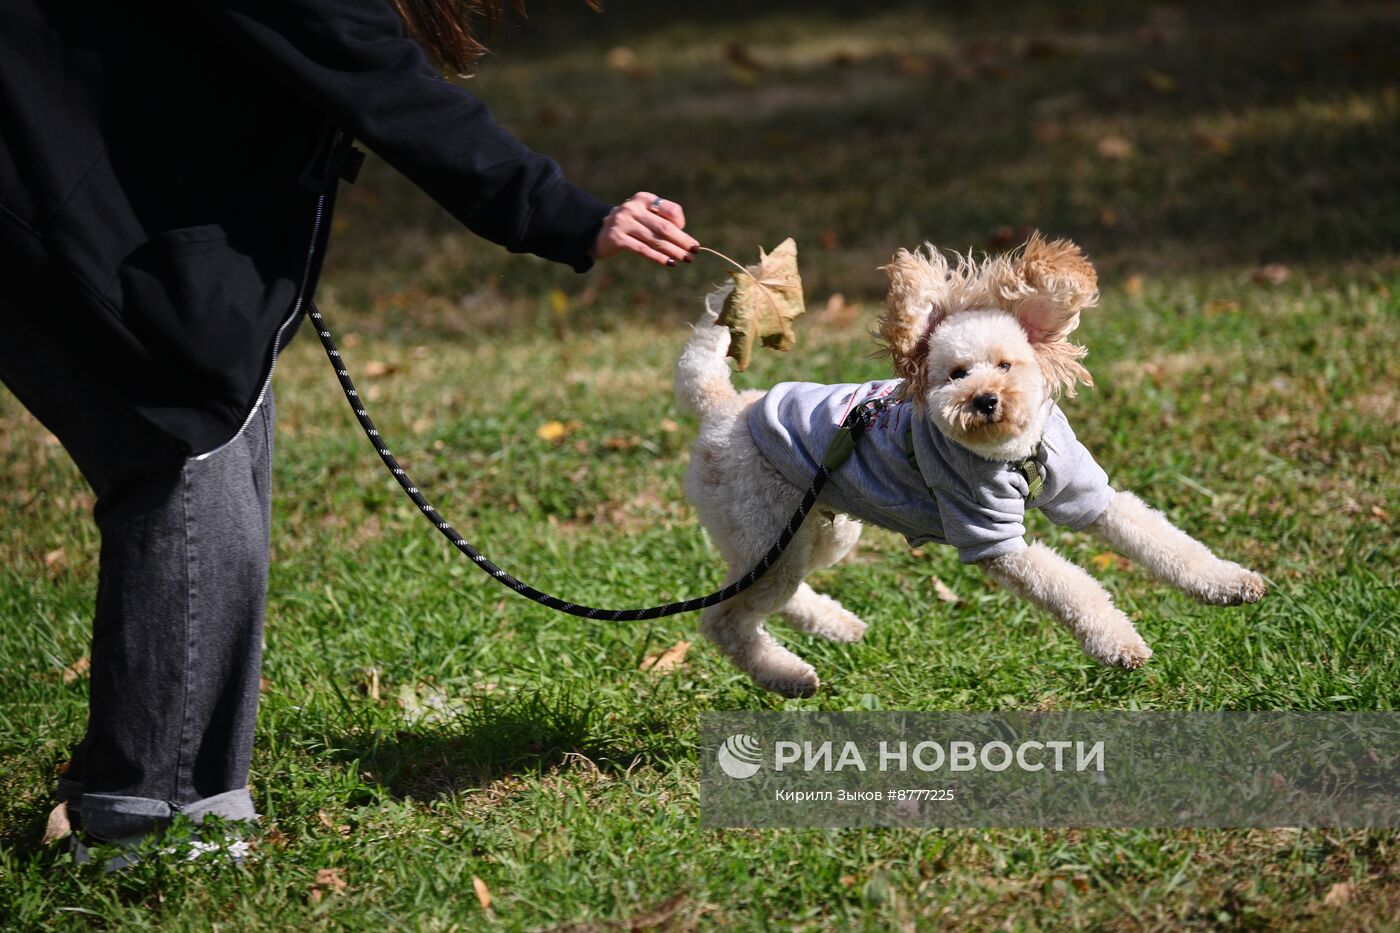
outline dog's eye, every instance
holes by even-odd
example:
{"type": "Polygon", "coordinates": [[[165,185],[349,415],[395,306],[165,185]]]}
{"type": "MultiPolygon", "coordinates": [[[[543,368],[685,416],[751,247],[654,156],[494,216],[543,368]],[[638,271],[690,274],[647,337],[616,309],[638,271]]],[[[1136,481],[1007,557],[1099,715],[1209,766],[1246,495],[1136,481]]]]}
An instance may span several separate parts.
{"type": "Polygon", "coordinates": [[[968,375],[968,371],[965,368],[960,367],[953,369],[950,373],[950,380],[960,380],[968,375]]]}
{"type": "Polygon", "coordinates": [[[1004,361],[998,364],[998,368],[1003,371],[1009,371],[1013,365],[1010,362],[1004,361]]]}

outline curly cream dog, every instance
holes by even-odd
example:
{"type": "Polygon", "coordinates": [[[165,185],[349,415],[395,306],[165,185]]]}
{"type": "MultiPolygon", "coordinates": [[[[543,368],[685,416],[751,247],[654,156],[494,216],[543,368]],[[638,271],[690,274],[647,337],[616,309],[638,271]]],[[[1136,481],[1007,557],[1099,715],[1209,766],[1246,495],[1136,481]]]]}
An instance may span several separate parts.
{"type": "Polygon", "coordinates": [[[752,588],[702,614],[702,631],[759,685],[787,696],[809,696],[820,685],[815,669],[772,637],[763,622],[775,612],[798,630],[836,641],[857,641],[867,627],[856,615],[803,582],[809,571],[835,563],[853,549],[864,520],[904,533],[911,543],[947,542],[998,582],[1047,611],[1069,629],[1086,653],[1105,664],[1136,669],[1153,653],[1105,590],[1087,573],[1043,544],[1025,542],[1024,509],[1037,507],[1060,526],[1087,530],[1167,583],[1208,604],[1227,605],[1258,600],[1267,589],[1261,576],[1217,556],[1130,493],[1111,489],[1106,476],[1075,437],[1054,399],[1092,381],[1080,361],[1086,351],[1068,340],[1083,310],[1097,302],[1096,273],[1076,245],[1034,236],[1016,253],[981,261],[962,256],[952,265],[937,250],[898,251],[886,269],[892,283],[878,333],[898,378],[860,385],[781,384],[766,392],[734,390],[726,357],[730,332],[714,323],[727,289],[715,291],[678,365],[676,388],[681,403],[700,415],[700,431],[685,478],[688,496],[735,580],[759,559],[778,536],[846,411],[871,399],[881,399],[879,414],[851,458],[834,473],[816,508],[779,562],[752,588]]]}

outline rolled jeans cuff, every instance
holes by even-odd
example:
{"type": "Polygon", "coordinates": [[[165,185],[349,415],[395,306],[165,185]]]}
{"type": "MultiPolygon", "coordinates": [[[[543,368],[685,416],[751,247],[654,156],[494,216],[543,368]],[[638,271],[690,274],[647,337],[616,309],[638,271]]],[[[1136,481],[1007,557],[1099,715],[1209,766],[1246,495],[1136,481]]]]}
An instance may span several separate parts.
{"type": "Polygon", "coordinates": [[[176,807],[165,801],[149,798],[96,794],[84,794],[81,798],[83,829],[98,839],[113,840],[156,832],[170,823],[177,814],[182,814],[198,825],[210,814],[232,822],[251,822],[259,819],[247,788],[239,788],[176,807]]]}

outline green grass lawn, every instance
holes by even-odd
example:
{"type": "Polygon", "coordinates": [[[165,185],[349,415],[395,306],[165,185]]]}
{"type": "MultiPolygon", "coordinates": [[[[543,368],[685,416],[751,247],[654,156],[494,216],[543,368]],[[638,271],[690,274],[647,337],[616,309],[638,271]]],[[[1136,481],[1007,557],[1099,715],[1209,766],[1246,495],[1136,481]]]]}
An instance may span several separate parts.
{"type": "MultiPolygon", "coordinates": [[[[505,123],[612,201],[644,186],[682,202],[701,241],[741,258],[795,236],[812,307],[791,354],[761,353],[737,382],[755,387],[786,379],[859,381],[884,375],[870,340],[889,252],[924,240],[959,249],[1013,246],[1030,225],[1080,241],[1099,266],[1104,298],[1080,328],[1097,385],[1064,407],[1117,486],[1134,489],[1220,553],[1264,572],[1275,588],[1255,607],[1202,608],[1037,517],[1032,530],[1102,578],[1157,652],[1141,672],[1099,669],[1044,615],[990,586],[948,548],[912,552],[894,535],[871,529],[856,556],[815,581],[872,624],[853,647],[789,635],[824,678],[813,700],[786,702],[756,689],[696,636],[694,617],[605,626],[547,612],[494,585],[431,531],[373,457],[313,339],[304,335],[282,362],[266,680],[252,784],[266,830],[244,870],[154,861],[106,878],[40,842],[53,778],[85,721],[86,679],[71,667],[86,655],[98,540],[85,518],[92,498],[58,445],[5,393],[0,404],[0,924],[18,928],[428,929],[917,928],[1400,928],[1400,835],[1393,831],[702,831],[698,825],[697,714],[724,709],[1211,709],[1395,710],[1400,699],[1400,601],[1396,588],[1400,502],[1400,132],[1400,12],[1392,5],[991,5],[955,16],[937,5],[712,2],[678,15],[671,5],[616,1],[602,18],[560,4],[502,42],[475,85],[505,123]],[[696,638],[682,665],[660,674],[641,669],[643,658],[696,638]]],[[[693,426],[670,397],[670,371],[719,262],[670,271],[618,260],[584,277],[477,242],[379,162],[344,197],[322,303],[380,428],[440,510],[496,561],[536,586],[586,604],[636,606],[709,591],[723,572],[684,500],[680,483],[693,426]]]]}

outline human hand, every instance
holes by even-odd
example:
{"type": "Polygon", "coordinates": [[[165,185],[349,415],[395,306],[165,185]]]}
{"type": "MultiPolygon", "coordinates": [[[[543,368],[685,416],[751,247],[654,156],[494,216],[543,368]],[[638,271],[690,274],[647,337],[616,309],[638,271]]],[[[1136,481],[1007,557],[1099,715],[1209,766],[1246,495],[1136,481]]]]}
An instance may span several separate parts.
{"type": "Polygon", "coordinates": [[[699,250],[699,241],[684,232],[685,222],[684,212],[679,204],[647,192],[639,192],[611,210],[605,219],[591,252],[594,259],[606,259],[624,252],[631,252],[663,265],[674,266],[680,261],[692,262],[694,253],[699,250]]]}

